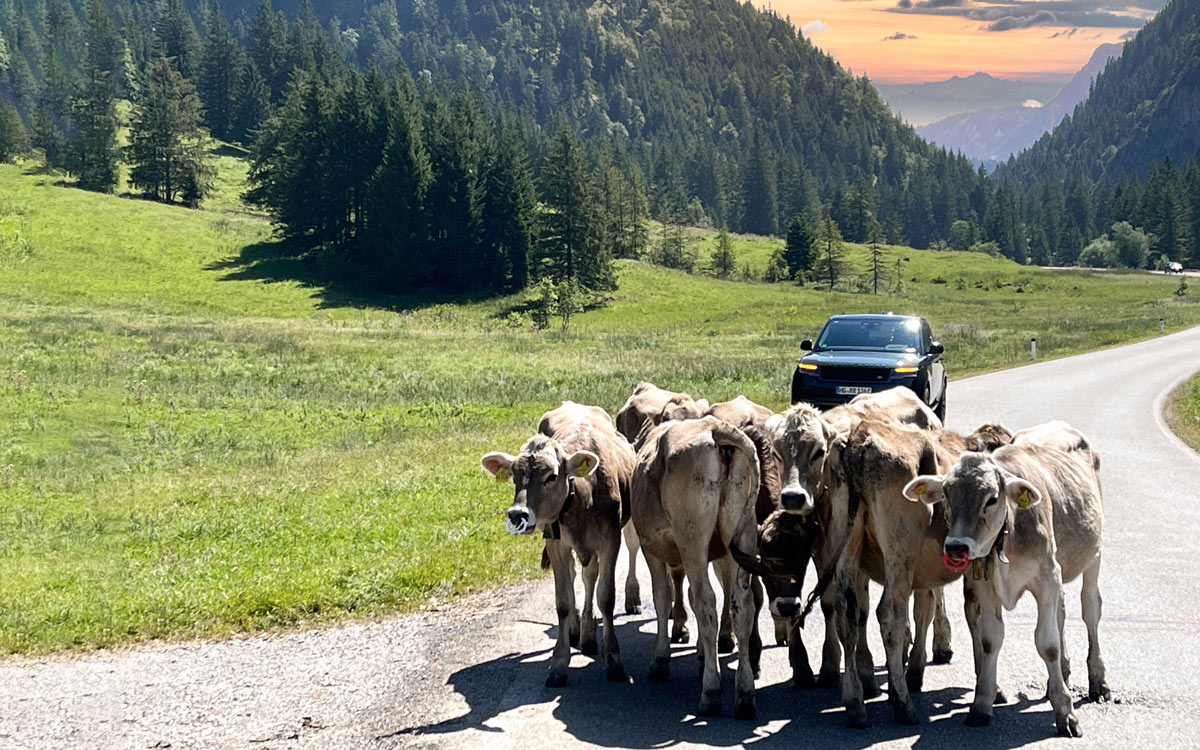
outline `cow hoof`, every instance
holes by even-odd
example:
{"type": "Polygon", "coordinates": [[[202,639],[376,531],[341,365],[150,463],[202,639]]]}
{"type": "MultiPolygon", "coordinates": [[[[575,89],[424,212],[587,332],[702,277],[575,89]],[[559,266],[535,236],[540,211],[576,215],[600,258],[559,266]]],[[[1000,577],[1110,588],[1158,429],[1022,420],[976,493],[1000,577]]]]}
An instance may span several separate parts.
{"type": "Polygon", "coordinates": [[[627,604],[624,612],[628,615],[636,615],[642,613],[642,608],[640,604],[636,603],[632,604],[627,604]]]}
{"type": "Polygon", "coordinates": [[[1007,704],[1008,700],[1005,692],[998,688],[993,702],[994,705],[998,705],[1007,704]]]}
{"type": "Polygon", "coordinates": [[[628,680],[626,673],[622,665],[620,663],[609,665],[606,670],[606,679],[610,682],[627,682],[628,680]]]}
{"type": "Polygon", "coordinates": [[[661,682],[666,681],[669,677],[669,663],[665,660],[660,661],[656,661],[652,664],[648,674],[648,680],[656,682],[661,682]]]}
{"type": "Polygon", "coordinates": [[[846,709],[847,712],[845,722],[846,728],[857,729],[865,729],[869,727],[865,706],[859,703],[854,706],[848,706],[846,709]]]}
{"type": "Polygon", "coordinates": [[[839,675],[837,671],[828,671],[822,670],[817,677],[816,687],[821,688],[837,688],[839,681],[839,675]]]}
{"type": "Polygon", "coordinates": [[[598,644],[596,640],[592,639],[581,642],[579,649],[581,653],[587,656],[595,656],[598,652],[598,644]]]}
{"type": "Polygon", "coordinates": [[[1057,727],[1059,736],[1066,737],[1073,737],[1078,738],[1083,736],[1076,717],[1072,714],[1067,716],[1065,720],[1060,720],[1057,727]]]}
{"type": "Polygon", "coordinates": [[[563,688],[567,683],[567,676],[564,674],[552,673],[546,678],[545,686],[549,688],[563,688]]]}
{"type": "Polygon", "coordinates": [[[1112,701],[1112,697],[1110,689],[1107,684],[1101,683],[1098,688],[1093,688],[1089,690],[1089,700],[1096,702],[1103,702],[1107,703],[1112,701]]]}
{"type": "Polygon", "coordinates": [[[732,653],[735,649],[735,645],[733,637],[731,635],[723,634],[718,637],[718,643],[717,645],[719,654],[727,654],[732,653]]]}
{"type": "Polygon", "coordinates": [[[893,706],[894,720],[897,724],[908,726],[913,726],[919,724],[919,719],[915,707],[911,705],[899,705],[893,706]]]}
{"type": "Polygon", "coordinates": [[[698,709],[698,715],[708,717],[717,716],[721,714],[722,692],[720,688],[712,691],[703,691],[698,709]]]}
{"type": "Polygon", "coordinates": [[[734,714],[735,718],[741,720],[754,720],[757,716],[757,711],[755,702],[753,698],[747,700],[739,700],[736,704],[734,714]]]}
{"type": "Polygon", "coordinates": [[[674,629],[671,635],[671,643],[680,644],[685,644],[689,642],[690,635],[688,630],[685,626],[681,626],[674,629]]]}
{"type": "Polygon", "coordinates": [[[922,691],[923,683],[923,672],[911,671],[906,673],[906,683],[909,690],[913,692],[918,692],[922,691]]]}
{"type": "Polygon", "coordinates": [[[879,697],[881,694],[881,690],[875,682],[873,676],[869,679],[861,679],[863,696],[864,700],[870,700],[879,697]]]}
{"type": "Polygon", "coordinates": [[[776,633],[776,646],[784,646],[788,645],[786,633],[782,634],[776,633]]]}
{"type": "Polygon", "coordinates": [[[943,650],[934,650],[931,663],[935,665],[942,665],[951,663],[953,652],[950,648],[943,650]]]}
{"type": "Polygon", "coordinates": [[[985,727],[989,725],[992,717],[990,715],[979,712],[972,708],[969,712],[964,722],[966,726],[973,727],[985,727]]]}

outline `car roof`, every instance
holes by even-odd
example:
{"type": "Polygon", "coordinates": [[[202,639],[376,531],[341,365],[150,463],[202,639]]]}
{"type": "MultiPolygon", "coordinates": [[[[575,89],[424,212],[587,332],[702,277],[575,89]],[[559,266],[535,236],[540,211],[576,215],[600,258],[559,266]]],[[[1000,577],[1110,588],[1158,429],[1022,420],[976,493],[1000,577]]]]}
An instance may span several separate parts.
{"type": "Polygon", "coordinates": [[[913,316],[889,314],[848,314],[844,315],[839,315],[831,316],[829,320],[902,320],[907,319],[924,320],[918,316],[913,316]]]}

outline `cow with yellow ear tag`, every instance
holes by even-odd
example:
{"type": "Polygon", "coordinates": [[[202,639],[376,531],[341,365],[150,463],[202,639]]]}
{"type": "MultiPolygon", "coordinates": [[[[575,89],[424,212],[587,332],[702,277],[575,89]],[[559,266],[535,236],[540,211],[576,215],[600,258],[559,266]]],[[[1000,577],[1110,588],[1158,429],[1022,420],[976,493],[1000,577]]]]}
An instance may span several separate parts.
{"type": "Polygon", "coordinates": [[[545,555],[554,574],[559,629],[546,684],[556,688],[566,684],[571,645],[577,645],[586,656],[598,653],[593,597],[599,605],[603,627],[603,659],[609,681],[626,681],[613,623],[615,599],[615,566],[621,543],[621,528],[629,520],[629,492],[634,460],[633,450],[615,428],[605,410],[568,401],[542,416],[537,433],[523,445],[517,457],[500,451],[487,454],[480,460],[484,469],[499,481],[513,481],[514,497],[505,519],[505,530],[516,536],[529,536],[540,530],[545,541],[545,555]],[[575,609],[574,558],[583,570],[584,602],[581,610],[575,609]]]}
{"type": "Polygon", "coordinates": [[[1067,687],[1070,671],[1063,635],[1062,583],[1083,576],[1082,611],[1088,632],[1089,650],[1087,659],[1090,699],[1101,701],[1111,698],[1098,639],[1101,599],[1098,587],[1104,502],[1099,481],[1099,459],[1084,436],[1061,421],[1016,433],[1013,443],[990,454],[965,452],[945,476],[916,476],[903,490],[911,501],[929,504],[944,503],[949,515],[949,530],[943,543],[947,568],[975,571],[966,577],[966,612],[974,646],[977,682],[974,701],[967,719],[968,726],[983,726],[990,722],[995,697],[998,654],[1004,638],[1002,610],[1014,608],[1024,592],[1032,593],[1039,609],[1034,641],[1048,671],[1047,695],[1054,711],[1057,730],[1064,736],[1082,735],[1067,687]]]}

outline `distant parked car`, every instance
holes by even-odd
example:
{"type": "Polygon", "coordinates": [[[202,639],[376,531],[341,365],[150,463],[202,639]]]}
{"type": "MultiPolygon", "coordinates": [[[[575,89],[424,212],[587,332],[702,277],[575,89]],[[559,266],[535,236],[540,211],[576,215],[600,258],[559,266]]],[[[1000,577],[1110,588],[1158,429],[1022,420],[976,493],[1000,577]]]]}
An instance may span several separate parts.
{"type": "Polygon", "coordinates": [[[1165,271],[1168,274],[1183,274],[1183,267],[1180,263],[1176,262],[1169,262],[1165,271]]]}
{"type": "Polygon", "coordinates": [[[806,338],[799,346],[807,353],[798,361],[792,380],[791,403],[804,401],[825,409],[845,402],[860,394],[876,392],[902,386],[912,390],[944,420],[946,407],[946,379],[942,345],[933,339],[929,323],[921,317],[888,314],[844,315],[829,318],[815,342],[806,338]]]}

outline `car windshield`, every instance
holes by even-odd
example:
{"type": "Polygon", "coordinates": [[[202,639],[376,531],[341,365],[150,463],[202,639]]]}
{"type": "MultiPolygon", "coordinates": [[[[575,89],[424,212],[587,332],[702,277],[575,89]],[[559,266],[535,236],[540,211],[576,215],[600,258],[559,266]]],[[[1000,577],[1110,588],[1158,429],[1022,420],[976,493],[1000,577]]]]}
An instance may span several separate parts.
{"type": "Polygon", "coordinates": [[[869,350],[903,352],[916,352],[920,347],[920,320],[914,319],[898,318],[894,319],[835,319],[828,321],[815,345],[816,350],[869,350]]]}

